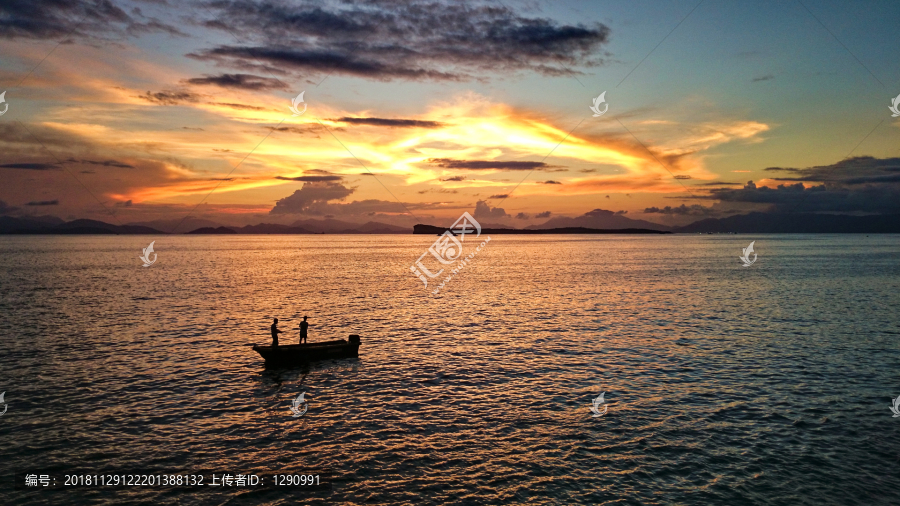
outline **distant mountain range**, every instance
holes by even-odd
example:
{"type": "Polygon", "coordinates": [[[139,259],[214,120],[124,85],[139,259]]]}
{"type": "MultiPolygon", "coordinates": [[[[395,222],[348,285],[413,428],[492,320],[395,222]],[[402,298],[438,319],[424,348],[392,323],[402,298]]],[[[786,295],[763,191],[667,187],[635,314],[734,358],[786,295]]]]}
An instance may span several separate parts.
{"type": "MultiPolygon", "coordinates": [[[[119,226],[95,220],[81,219],[68,222],[52,216],[47,216],[20,218],[8,216],[0,216],[0,234],[142,234],[165,235],[180,224],[178,220],[135,223],[119,226]],[[157,224],[159,228],[148,226],[147,223],[157,224]]],[[[192,229],[182,226],[178,228],[192,234],[373,234],[408,234],[413,231],[409,228],[369,221],[363,225],[327,219],[325,220],[301,220],[290,225],[268,224],[249,225],[242,227],[228,227],[206,220],[185,220],[186,224],[203,224],[200,228],[192,229]]]]}
{"type": "Polygon", "coordinates": [[[744,215],[739,215],[718,219],[705,219],[672,230],[679,233],[721,233],[725,232],[742,233],[900,233],[900,215],[880,215],[858,216],[818,214],[787,214],[754,212],[744,215]]]}
{"type": "Polygon", "coordinates": [[[330,219],[324,220],[307,220],[297,221],[290,225],[270,224],[265,223],[240,227],[204,227],[187,232],[191,234],[321,234],[325,233],[330,234],[407,234],[411,232],[409,228],[396,226],[377,222],[368,222],[362,225],[330,219]]]}
{"type": "Polygon", "coordinates": [[[158,230],[149,227],[137,225],[129,225],[119,226],[95,220],[82,219],[66,222],[60,219],[54,220],[45,219],[23,218],[16,218],[3,215],[0,219],[0,234],[164,234],[158,230]]]}
{"type": "Polygon", "coordinates": [[[647,221],[628,218],[623,214],[600,209],[595,209],[581,216],[572,218],[568,217],[560,217],[552,218],[540,225],[532,225],[524,228],[529,230],[563,228],[579,227],[591,229],[644,229],[662,231],[668,231],[672,229],[667,226],[647,221]]]}
{"type": "MultiPolygon", "coordinates": [[[[656,233],[664,232],[691,233],[900,233],[900,215],[880,215],[858,216],[818,214],[783,214],[758,212],[715,219],[704,219],[685,226],[673,228],[645,221],[627,218],[621,213],[597,209],[576,218],[562,217],[552,218],[543,224],[517,229],[503,225],[483,223],[481,231],[493,234],[532,233],[572,234],[583,233],[656,233]]],[[[0,216],[0,234],[142,234],[165,235],[177,226],[179,233],[200,234],[435,234],[444,232],[445,228],[421,224],[411,228],[370,221],[362,225],[333,219],[317,220],[299,220],[289,225],[263,223],[240,227],[223,225],[207,220],[161,220],[123,225],[115,225],[96,220],[80,219],[68,222],[53,216],[18,217],[0,216]]]]}
{"type": "MultiPolygon", "coordinates": [[[[614,229],[596,229],[581,227],[568,227],[545,229],[486,228],[482,226],[481,234],[491,234],[495,235],[502,234],[669,234],[673,232],[636,228],[614,229]]],[[[447,228],[419,224],[414,226],[413,234],[443,235],[447,228]]]]}
{"type": "Polygon", "coordinates": [[[199,218],[189,217],[185,219],[157,220],[142,222],[133,222],[128,224],[148,227],[168,233],[172,233],[173,229],[177,233],[183,233],[203,227],[218,227],[223,225],[220,223],[205,219],[199,218]]]}

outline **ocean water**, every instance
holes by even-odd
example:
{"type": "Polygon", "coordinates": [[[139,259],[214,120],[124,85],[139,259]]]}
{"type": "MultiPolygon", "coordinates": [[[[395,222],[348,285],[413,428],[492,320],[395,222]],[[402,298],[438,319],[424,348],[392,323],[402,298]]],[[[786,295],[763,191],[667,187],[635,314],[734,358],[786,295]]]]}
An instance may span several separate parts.
{"type": "Polygon", "coordinates": [[[50,236],[0,237],[0,383],[8,410],[0,419],[0,503],[19,504],[352,504],[867,505],[900,503],[900,418],[892,418],[891,399],[900,395],[900,237],[892,235],[496,236],[435,296],[408,269],[436,238],[427,236],[325,236],[50,236]],[[92,487],[13,490],[14,473],[166,473],[297,474],[324,469],[334,473],[332,492],[312,493],[300,487],[92,487]],[[361,335],[360,358],[319,363],[303,368],[268,370],[249,344],[268,343],[271,317],[281,318],[282,345],[296,342],[300,317],[310,316],[310,342],[361,335]],[[137,256],[155,238],[158,261],[145,269],[137,256]],[[759,261],[745,268],[737,257],[754,240],[759,261]],[[293,418],[291,400],[304,391],[309,411],[293,418]],[[606,414],[594,418],[589,408],[603,391],[606,414]]]}

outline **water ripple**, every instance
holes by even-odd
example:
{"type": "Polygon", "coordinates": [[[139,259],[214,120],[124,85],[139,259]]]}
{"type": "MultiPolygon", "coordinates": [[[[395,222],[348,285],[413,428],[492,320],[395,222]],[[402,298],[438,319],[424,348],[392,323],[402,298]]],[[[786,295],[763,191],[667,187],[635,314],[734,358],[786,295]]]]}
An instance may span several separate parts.
{"type": "Polygon", "coordinates": [[[424,236],[307,236],[167,237],[157,240],[158,263],[144,269],[136,259],[145,237],[3,237],[0,241],[0,338],[4,347],[2,385],[10,409],[0,422],[5,451],[0,470],[7,484],[13,472],[38,467],[46,472],[187,471],[298,473],[308,469],[334,469],[337,478],[331,495],[305,498],[299,491],[204,489],[190,492],[159,488],[3,492],[14,504],[606,504],[889,505],[900,484],[900,423],[886,408],[900,392],[897,381],[900,277],[898,237],[782,236],[568,237],[498,237],[435,298],[407,270],[432,239],[424,236]],[[360,359],[323,362],[306,368],[266,370],[247,344],[266,341],[270,317],[282,318],[283,342],[293,342],[302,315],[311,316],[311,340],[363,335],[360,359]],[[761,260],[743,269],[735,254],[755,239],[761,260]],[[302,418],[291,417],[290,401],[304,391],[310,408],[302,418]],[[594,419],[587,408],[603,390],[609,412],[594,419]]]}

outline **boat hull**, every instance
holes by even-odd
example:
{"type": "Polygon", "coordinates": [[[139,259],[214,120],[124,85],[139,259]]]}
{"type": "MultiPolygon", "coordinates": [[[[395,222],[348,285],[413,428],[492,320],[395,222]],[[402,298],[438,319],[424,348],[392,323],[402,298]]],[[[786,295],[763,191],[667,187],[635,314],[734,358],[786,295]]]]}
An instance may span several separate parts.
{"type": "Polygon", "coordinates": [[[254,345],[252,349],[261,355],[267,366],[288,366],[320,360],[351,358],[358,358],[360,344],[358,336],[351,336],[351,341],[340,340],[318,343],[274,346],[266,346],[254,345]]]}

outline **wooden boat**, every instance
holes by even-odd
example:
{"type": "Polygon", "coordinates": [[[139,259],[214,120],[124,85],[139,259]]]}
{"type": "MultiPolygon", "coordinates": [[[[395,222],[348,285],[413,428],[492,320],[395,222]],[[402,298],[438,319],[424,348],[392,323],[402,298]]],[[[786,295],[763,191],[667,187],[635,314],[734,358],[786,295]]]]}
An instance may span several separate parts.
{"type": "Polygon", "coordinates": [[[288,366],[316,360],[348,358],[358,357],[358,352],[360,345],[360,339],[358,335],[350,335],[348,340],[339,339],[331,341],[289,345],[269,346],[253,345],[253,349],[265,359],[266,365],[288,366]]]}

